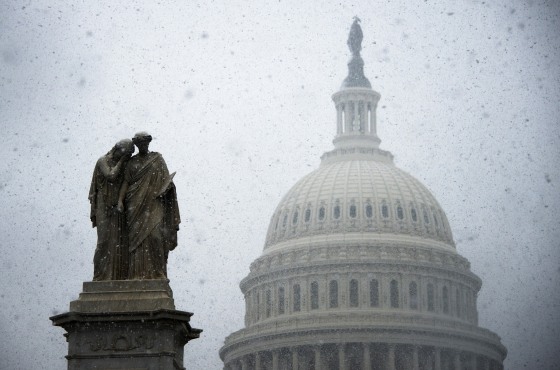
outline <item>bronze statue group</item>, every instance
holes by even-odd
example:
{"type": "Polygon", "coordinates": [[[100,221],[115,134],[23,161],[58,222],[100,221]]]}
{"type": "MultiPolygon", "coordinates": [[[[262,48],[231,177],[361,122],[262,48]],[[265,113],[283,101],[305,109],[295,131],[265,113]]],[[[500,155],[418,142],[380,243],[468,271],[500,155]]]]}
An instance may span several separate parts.
{"type": "Polygon", "coordinates": [[[132,140],[126,139],[117,142],[111,150],[97,161],[94,171],[89,194],[92,226],[97,228],[97,244],[94,257],[94,281],[113,280],[167,279],[166,265],[168,253],[176,247],[180,219],[175,186],[173,182],[174,173],[170,175],[162,155],[148,150],[152,137],[144,131],[136,134],[132,140]],[[133,156],[135,145],[139,152],[133,156]]]}

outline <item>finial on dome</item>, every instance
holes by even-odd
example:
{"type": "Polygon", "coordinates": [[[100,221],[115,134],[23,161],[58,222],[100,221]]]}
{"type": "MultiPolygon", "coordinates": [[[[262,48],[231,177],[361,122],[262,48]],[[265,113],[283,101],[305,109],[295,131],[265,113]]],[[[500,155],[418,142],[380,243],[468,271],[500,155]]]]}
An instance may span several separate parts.
{"type": "Polygon", "coordinates": [[[363,38],[363,33],[359,23],[361,20],[355,15],[349,34],[347,43],[352,53],[352,57],[348,64],[348,75],[343,82],[341,89],[352,87],[360,87],[371,88],[371,84],[364,74],[363,70],[364,62],[360,55],[361,45],[363,38]]]}

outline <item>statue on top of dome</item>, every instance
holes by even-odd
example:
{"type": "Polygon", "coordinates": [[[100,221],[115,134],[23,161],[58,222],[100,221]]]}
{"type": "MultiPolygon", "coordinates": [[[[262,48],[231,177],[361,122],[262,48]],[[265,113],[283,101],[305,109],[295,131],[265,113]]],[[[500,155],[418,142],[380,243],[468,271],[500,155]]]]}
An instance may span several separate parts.
{"type": "Polygon", "coordinates": [[[361,21],[357,16],[353,16],[354,21],[351,27],[347,43],[351,51],[354,56],[359,56],[361,49],[361,45],[363,38],[363,33],[361,28],[359,24],[361,21]]]}

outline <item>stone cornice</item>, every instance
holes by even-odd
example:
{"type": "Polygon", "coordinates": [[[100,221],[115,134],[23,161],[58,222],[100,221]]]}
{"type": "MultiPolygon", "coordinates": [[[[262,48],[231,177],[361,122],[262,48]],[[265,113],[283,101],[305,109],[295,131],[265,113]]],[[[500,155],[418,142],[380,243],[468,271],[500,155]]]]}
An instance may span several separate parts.
{"type": "Polygon", "coordinates": [[[416,314],[398,313],[386,311],[377,313],[356,311],[351,314],[346,313],[342,314],[331,313],[325,314],[306,314],[281,320],[274,320],[237,331],[226,338],[224,347],[220,350],[220,355],[223,359],[226,353],[234,351],[237,355],[254,352],[259,345],[266,349],[274,348],[274,342],[278,342],[279,346],[284,346],[285,342],[300,345],[313,345],[317,343],[316,338],[320,337],[326,343],[329,337],[328,333],[334,333],[331,342],[336,343],[354,342],[359,341],[362,336],[364,341],[384,343],[404,343],[428,345],[434,345],[465,350],[467,345],[474,351],[481,353],[487,352],[490,357],[501,359],[505,358],[506,349],[500,342],[500,337],[488,330],[453,319],[443,319],[439,317],[423,314],[416,314]]]}
{"type": "Polygon", "coordinates": [[[395,271],[411,273],[433,274],[439,276],[446,275],[447,277],[469,282],[477,292],[481,285],[480,279],[470,271],[470,264],[465,258],[453,252],[442,251],[425,248],[418,248],[406,246],[399,247],[386,245],[376,246],[354,245],[356,246],[322,247],[312,247],[278,252],[264,255],[259,258],[251,264],[251,273],[241,281],[240,286],[244,293],[252,285],[281,278],[303,274],[324,272],[340,266],[346,271],[354,271],[363,270],[363,272],[384,271],[395,271]]]}

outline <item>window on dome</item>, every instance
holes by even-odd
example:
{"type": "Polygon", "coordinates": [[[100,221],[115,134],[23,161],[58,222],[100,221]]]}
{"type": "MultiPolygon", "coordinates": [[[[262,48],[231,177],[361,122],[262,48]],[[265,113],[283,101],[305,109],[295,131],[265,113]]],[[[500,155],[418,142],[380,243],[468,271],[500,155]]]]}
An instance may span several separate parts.
{"type": "Polygon", "coordinates": [[[323,206],[321,206],[318,213],[318,217],[320,221],[324,220],[325,216],[325,207],[323,206]]]}
{"type": "Polygon", "coordinates": [[[386,205],[382,205],[382,215],[384,218],[388,218],[389,217],[388,206],[386,205]]]}
{"type": "Polygon", "coordinates": [[[338,282],[335,280],[331,280],[329,284],[329,306],[330,308],[334,308],[338,307],[338,282]]]}
{"type": "Polygon", "coordinates": [[[295,284],[293,287],[293,311],[296,312],[300,311],[301,309],[301,291],[300,286],[299,284],[295,284]]]}
{"type": "Polygon", "coordinates": [[[311,210],[309,209],[308,208],[305,212],[305,221],[306,223],[310,221],[311,215],[311,210]]]}
{"type": "Polygon", "coordinates": [[[396,280],[392,280],[390,284],[390,303],[392,308],[398,308],[399,306],[399,300],[398,283],[396,280]]]}
{"type": "Polygon", "coordinates": [[[350,218],[356,218],[357,214],[357,210],[355,205],[351,205],[349,210],[349,214],[350,218]]]}
{"type": "Polygon", "coordinates": [[[356,279],[352,279],[349,284],[349,298],[350,307],[358,307],[359,305],[359,297],[358,282],[356,279]]]}
{"type": "Polygon", "coordinates": [[[459,290],[460,289],[456,288],[456,295],[455,299],[456,307],[456,313],[457,317],[460,317],[461,315],[461,302],[459,290]]]}
{"type": "Polygon", "coordinates": [[[418,291],[416,282],[411,282],[409,285],[410,308],[414,310],[418,309],[418,291]]]}
{"type": "Polygon", "coordinates": [[[411,217],[412,221],[416,222],[417,220],[417,213],[415,209],[413,207],[411,210],[411,217]]]}
{"type": "Polygon", "coordinates": [[[439,226],[438,221],[438,219],[436,213],[434,213],[433,216],[435,226],[437,227],[439,226]]]}
{"type": "Polygon", "coordinates": [[[284,287],[279,287],[278,292],[278,314],[284,314],[285,312],[285,292],[284,287]]]}
{"type": "Polygon", "coordinates": [[[311,309],[318,309],[319,305],[319,290],[318,283],[316,282],[312,282],[310,292],[311,290],[311,309]]]}
{"type": "Polygon", "coordinates": [[[403,210],[401,206],[398,206],[397,209],[397,215],[398,219],[402,220],[404,217],[403,210]]]}
{"type": "Polygon", "coordinates": [[[423,213],[424,222],[427,224],[429,224],[429,219],[428,214],[426,210],[424,210],[423,213]]]}
{"type": "Polygon", "coordinates": [[[443,312],[447,314],[449,313],[449,303],[448,288],[444,286],[442,291],[443,307],[443,312]]]}
{"type": "Polygon", "coordinates": [[[278,215],[276,219],[275,228],[275,230],[277,230],[279,225],[280,217],[280,215],[278,215]]]}
{"type": "Polygon", "coordinates": [[[333,214],[334,219],[339,219],[341,214],[340,210],[340,206],[338,205],[337,205],[334,207],[333,214]]]}
{"type": "Polygon", "coordinates": [[[373,209],[372,205],[368,204],[367,204],[365,208],[366,217],[368,218],[372,218],[373,216],[373,209]]]}
{"type": "Polygon", "coordinates": [[[378,307],[379,305],[379,285],[378,280],[374,279],[370,281],[370,306],[373,307],[378,307]]]}
{"type": "Polygon", "coordinates": [[[296,210],[293,216],[292,222],[294,226],[295,225],[296,225],[298,221],[299,214],[300,213],[296,210]]]}
{"type": "Polygon", "coordinates": [[[271,292],[272,291],[268,290],[266,292],[266,316],[267,318],[270,317],[271,313],[272,303],[271,296],[271,292]]]}
{"type": "Polygon", "coordinates": [[[287,223],[288,216],[289,215],[285,214],[283,220],[283,224],[282,224],[284,228],[286,227],[287,223]]]}
{"type": "Polygon", "coordinates": [[[427,306],[428,311],[432,312],[435,311],[434,300],[434,288],[432,284],[428,284],[427,287],[427,300],[428,308],[427,306]]]}

